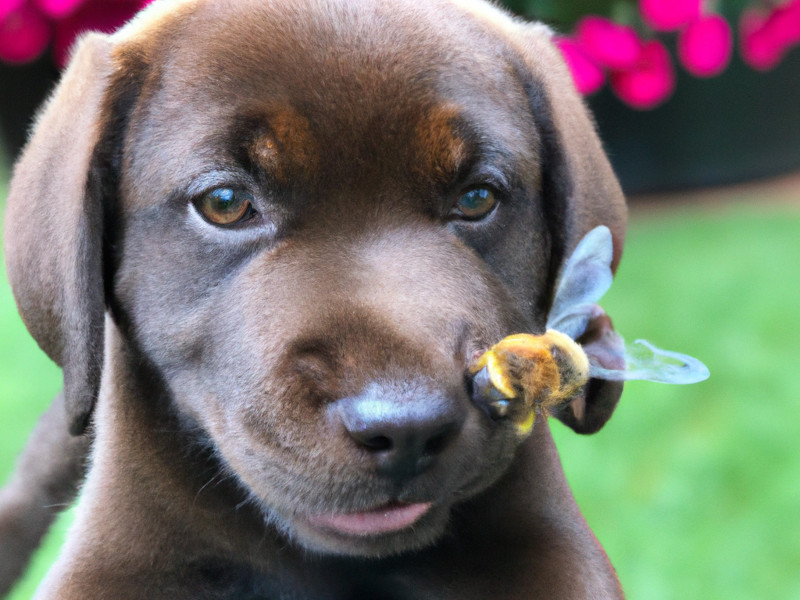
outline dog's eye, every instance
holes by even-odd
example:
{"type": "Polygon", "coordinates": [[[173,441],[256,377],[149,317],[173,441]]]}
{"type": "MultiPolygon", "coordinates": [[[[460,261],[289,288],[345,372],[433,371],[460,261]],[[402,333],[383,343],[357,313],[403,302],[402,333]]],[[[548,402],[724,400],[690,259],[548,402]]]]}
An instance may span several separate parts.
{"type": "Polygon", "coordinates": [[[253,216],[255,211],[252,207],[253,196],[245,192],[228,188],[217,188],[204,194],[194,202],[196,208],[205,219],[213,224],[223,226],[233,225],[253,216]]]}
{"type": "Polygon", "coordinates": [[[476,220],[482,218],[490,213],[497,203],[496,195],[490,188],[484,187],[476,187],[467,191],[461,195],[454,209],[455,216],[469,220],[476,220]]]}

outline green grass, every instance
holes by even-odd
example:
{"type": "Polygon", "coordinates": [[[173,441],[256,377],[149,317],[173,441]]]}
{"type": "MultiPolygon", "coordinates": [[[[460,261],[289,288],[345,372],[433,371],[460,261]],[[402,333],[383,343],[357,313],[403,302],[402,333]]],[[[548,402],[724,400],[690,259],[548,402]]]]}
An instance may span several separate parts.
{"type": "Polygon", "coordinates": [[[713,374],[707,382],[685,387],[629,382],[619,408],[607,427],[594,437],[582,438],[557,427],[557,439],[567,475],[590,524],[611,556],[630,598],[638,600],[676,598],[800,599],[800,459],[800,379],[796,364],[800,354],[800,207],[760,208],[755,197],[748,206],[717,207],[714,211],[687,210],[633,221],[618,279],[604,304],[620,332],[630,338],[643,337],[670,349],[687,352],[704,360],[713,374]]]}
{"type": "MultiPolygon", "coordinates": [[[[23,446],[38,417],[42,413],[61,386],[61,372],[41,351],[29,335],[16,311],[10,289],[6,280],[4,262],[0,266],[0,413],[2,417],[0,431],[0,482],[5,481],[13,466],[15,457],[23,446]]],[[[69,515],[56,523],[40,551],[34,559],[27,574],[8,598],[12,600],[27,600],[32,597],[37,584],[43,577],[62,543],[69,515]]],[[[2,218],[8,176],[0,159],[0,223],[2,218]]]]}
{"type": "MultiPolygon", "coordinates": [[[[588,521],[610,555],[630,598],[638,600],[683,599],[800,599],[800,427],[800,377],[795,363],[800,356],[800,206],[760,206],[758,197],[746,204],[734,203],[708,210],[696,208],[646,214],[632,220],[624,259],[614,286],[604,303],[620,332],[628,338],[644,337],[665,348],[686,352],[705,360],[713,374],[708,382],[687,387],[629,382],[617,413],[605,429],[595,436],[582,437],[553,424],[567,475],[588,521]]],[[[30,429],[60,385],[59,373],[30,340],[15,312],[7,283],[0,275],[0,410],[3,426],[0,441],[0,478],[7,474],[30,429]]],[[[56,552],[67,523],[62,519],[13,599],[27,599],[56,552]]]]}

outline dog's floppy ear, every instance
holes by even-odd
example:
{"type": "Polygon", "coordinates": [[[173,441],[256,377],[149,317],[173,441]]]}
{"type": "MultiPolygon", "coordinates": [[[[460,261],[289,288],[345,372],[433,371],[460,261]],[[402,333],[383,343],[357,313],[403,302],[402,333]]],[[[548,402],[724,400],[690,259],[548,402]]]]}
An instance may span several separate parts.
{"type": "MultiPolygon", "coordinates": [[[[543,25],[506,19],[492,20],[503,32],[504,37],[520,56],[519,76],[525,87],[541,139],[542,183],[542,200],[551,239],[551,260],[549,281],[554,286],[565,261],[586,233],[601,224],[611,229],[613,240],[612,269],[616,269],[621,256],[626,224],[626,209],[624,196],[597,134],[590,114],[576,89],[564,60],[552,41],[552,33],[543,25]]],[[[577,432],[592,433],[601,428],[613,413],[622,391],[622,383],[592,379],[586,387],[584,394],[555,413],[558,418],[577,432]]],[[[607,358],[619,355],[619,338],[614,332],[610,319],[603,314],[591,322],[585,335],[580,340],[593,355],[607,358]]],[[[548,296],[552,302],[554,288],[548,296]]]]}
{"type": "MultiPolygon", "coordinates": [[[[582,393],[574,398],[568,403],[559,406],[551,413],[576,432],[587,434],[596,432],[609,420],[617,405],[623,389],[623,383],[619,381],[610,381],[602,379],[591,378],[582,393]]],[[[596,314],[589,322],[586,332],[578,339],[588,356],[595,362],[605,368],[612,369],[624,369],[625,364],[623,340],[615,332],[610,319],[599,306],[595,306],[596,314]]]]}
{"type": "Polygon", "coordinates": [[[525,72],[520,75],[531,103],[532,113],[542,139],[542,180],[544,207],[548,214],[554,240],[553,267],[558,272],[564,261],[587,233],[599,225],[606,225],[611,231],[615,250],[611,268],[615,270],[621,256],[626,224],[626,207],[623,193],[597,134],[594,122],[583,100],[577,91],[567,67],[559,51],[552,42],[552,33],[541,24],[516,23],[511,40],[522,58],[525,72]]]}
{"type": "Polygon", "coordinates": [[[111,44],[107,36],[93,33],[82,40],[67,71],[36,122],[33,134],[15,168],[7,204],[5,228],[5,251],[8,274],[20,313],[28,329],[41,347],[63,370],[65,396],[72,434],[79,434],[85,429],[97,397],[103,356],[104,316],[105,310],[102,251],[103,239],[102,170],[96,163],[96,149],[103,134],[107,86],[112,71],[111,44]]]}

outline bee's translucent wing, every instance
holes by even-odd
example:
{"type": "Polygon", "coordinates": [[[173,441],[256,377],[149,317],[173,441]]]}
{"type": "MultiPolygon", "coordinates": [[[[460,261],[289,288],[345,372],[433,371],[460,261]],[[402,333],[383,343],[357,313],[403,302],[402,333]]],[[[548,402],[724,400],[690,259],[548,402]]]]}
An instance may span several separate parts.
{"type": "MultiPolygon", "coordinates": [[[[598,226],[592,230],[581,240],[566,263],[560,276],[546,328],[560,331],[577,340],[586,330],[589,322],[597,312],[597,304],[610,287],[613,280],[611,265],[613,257],[613,243],[611,231],[606,226],[598,226]]],[[[609,380],[646,380],[665,383],[685,384],[698,382],[708,378],[709,372],[705,365],[695,358],[679,353],[659,349],[645,340],[637,340],[632,344],[624,344],[625,368],[620,370],[604,368],[595,362],[591,362],[590,377],[609,380]]]]}
{"type": "Polygon", "coordinates": [[[594,307],[611,286],[613,275],[610,267],[613,257],[613,249],[612,234],[606,226],[598,226],[589,232],[579,243],[566,263],[560,276],[546,328],[561,331],[575,340],[584,333],[594,310],[594,307]]]}
{"type": "Polygon", "coordinates": [[[684,354],[660,349],[642,338],[633,343],[624,345],[624,356],[626,365],[624,370],[608,369],[602,367],[593,362],[590,363],[590,376],[601,379],[618,381],[627,380],[645,380],[663,383],[678,384],[689,384],[699,382],[709,378],[709,370],[701,361],[684,354]]]}

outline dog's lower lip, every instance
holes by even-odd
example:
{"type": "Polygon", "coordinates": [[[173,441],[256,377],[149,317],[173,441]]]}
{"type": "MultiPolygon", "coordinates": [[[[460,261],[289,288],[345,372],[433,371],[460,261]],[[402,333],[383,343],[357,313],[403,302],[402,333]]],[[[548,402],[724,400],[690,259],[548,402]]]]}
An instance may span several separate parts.
{"type": "Polygon", "coordinates": [[[362,537],[378,535],[400,531],[413,525],[428,512],[433,503],[418,503],[412,504],[392,503],[366,511],[351,513],[332,513],[312,515],[308,520],[312,526],[345,535],[362,537]]]}

